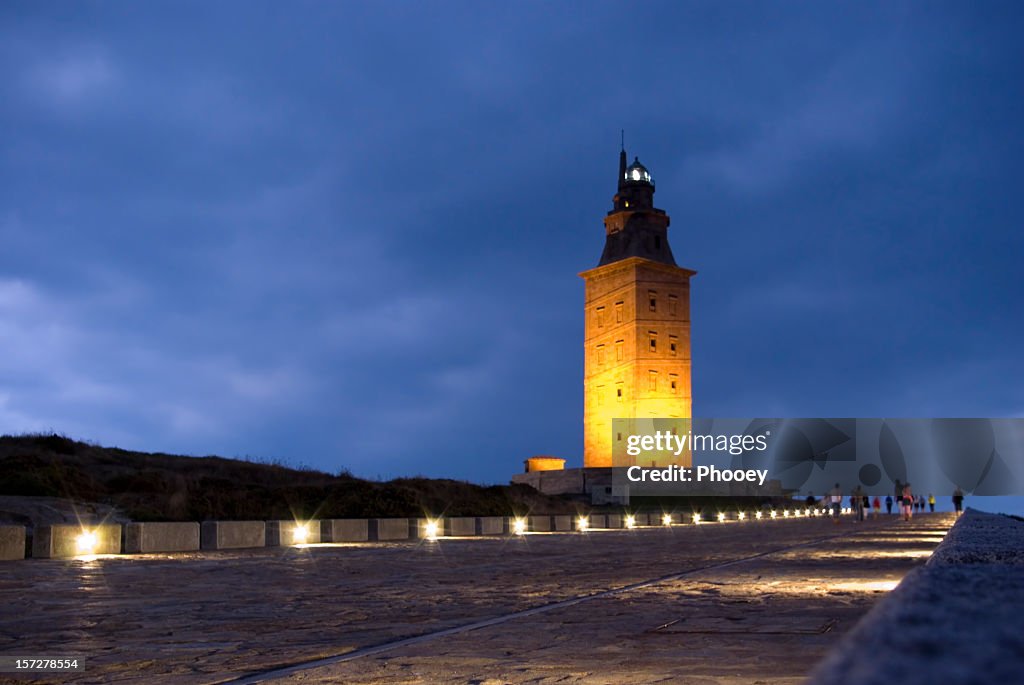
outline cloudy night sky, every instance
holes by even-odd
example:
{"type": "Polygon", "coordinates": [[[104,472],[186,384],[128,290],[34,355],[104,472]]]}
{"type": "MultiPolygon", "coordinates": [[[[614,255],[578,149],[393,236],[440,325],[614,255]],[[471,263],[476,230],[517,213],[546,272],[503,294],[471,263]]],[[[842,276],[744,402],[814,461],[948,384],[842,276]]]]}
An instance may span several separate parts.
{"type": "Polygon", "coordinates": [[[0,434],[48,430],[127,449],[264,458],[371,477],[421,474],[503,483],[533,454],[551,454],[582,462],[583,284],[577,273],[597,265],[616,180],[620,133],[657,181],[656,205],[671,215],[670,241],[679,265],[699,271],[692,288],[694,414],[701,416],[1023,416],[1024,256],[1024,10],[1016,3],[586,3],[4,2],[0,15],[0,434]]]}

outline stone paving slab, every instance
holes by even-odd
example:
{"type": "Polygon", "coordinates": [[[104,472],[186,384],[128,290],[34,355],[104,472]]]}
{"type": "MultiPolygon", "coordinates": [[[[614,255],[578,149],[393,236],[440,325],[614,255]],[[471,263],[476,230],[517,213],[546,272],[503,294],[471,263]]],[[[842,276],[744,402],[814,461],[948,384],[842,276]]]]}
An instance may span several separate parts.
{"type": "Polygon", "coordinates": [[[803,675],[817,656],[903,574],[923,562],[950,522],[949,516],[920,516],[909,526],[889,520],[835,526],[825,520],[757,522],[577,533],[338,545],[67,560],[39,560],[6,564],[0,577],[0,654],[79,654],[88,656],[86,672],[54,679],[32,678],[32,682],[118,682],[219,683],[251,673],[316,659],[746,556],[839,534],[858,533],[858,537],[787,552],[705,576],[697,576],[449,638],[391,654],[357,660],[335,672],[313,670],[296,678],[305,681],[348,682],[531,682],[570,677],[562,682],[637,682],[630,674],[705,672],[710,677],[729,667],[748,676],[764,663],[769,682],[786,682],[803,675]],[[784,642],[773,652],[749,637],[730,646],[719,637],[648,632],[678,617],[717,611],[715,621],[732,621],[727,611],[750,605],[764,615],[807,613],[809,626],[838,617],[838,627],[827,635],[792,638],[802,651],[797,659],[784,642]],[[731,667],[715,655],[737,654],[731,667]]]}

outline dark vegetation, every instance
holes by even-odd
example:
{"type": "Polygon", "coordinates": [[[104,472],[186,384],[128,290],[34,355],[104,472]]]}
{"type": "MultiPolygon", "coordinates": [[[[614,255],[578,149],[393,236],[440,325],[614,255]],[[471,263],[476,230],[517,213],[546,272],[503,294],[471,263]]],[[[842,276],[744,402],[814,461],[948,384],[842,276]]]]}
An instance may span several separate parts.
{"type": "Polygon", "coordinates": [[[481,486],[461,481],[415,477],[382,482],[359,479],[343,471],[336,476],[307,468],[295,469],[276,463],[261,463],[213,456],[193,457],[137,452],[98,446],[54,434],[36,434],[17,436],[0,436],[0,495],[56,497],[113,505],[136,521],[168,521],[252,519],[325,518],[408,517],[425,515],[472,516],[577,512],[582,504],[569,498],[543,496],[527,486],[481,486]]]}

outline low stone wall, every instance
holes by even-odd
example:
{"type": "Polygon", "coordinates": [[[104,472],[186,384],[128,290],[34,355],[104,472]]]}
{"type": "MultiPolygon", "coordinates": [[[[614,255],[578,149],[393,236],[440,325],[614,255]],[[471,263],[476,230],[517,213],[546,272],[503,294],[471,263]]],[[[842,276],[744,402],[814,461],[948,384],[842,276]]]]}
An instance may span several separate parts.
{"type": "Polygon", "coordinates": [[[321,542],[321,526],[319,521],[274,520],[266,522],[266,547],[290,546],[298,544],[313,544],[321,542]]]}
{"type": "Polygon", "coordinates": [[[620,514],[607,514],[606,517],[605,528],[612,529],[618,529],[623,527],[623,519],[624,517],[620,514]]]}
{"type": "Polygon", "coordinates": [[[206,550],[216,550],[266,547],[266,542],[265,532],[266,528],[264,521],[206,521],[201,524],[201,549],[206,550]]]}
{"type": "Polygon", "coordinates": [[[855,685],[1003,683],[1019,682],[1024,668],[1024,635],[1020,628],[1024,604],[1024,522],[1012,518],[968,510],[957,522],[924,566],[913,571],[848,633],[834,651],[813,670],[807,685],[855,685]]]}
{"type": "Polygon", "coordinates": [[[125,525],[125,554],[141,554],[159,552],[181,552],[196,551],[200,549],[200,525],[195,522],[148,522],[144,523],[129,523],[125,525]]]}
{"type": "Polygon", "coordinates": [[[0,525],[0,560],[16,560],[25,558],[26,534],[26,530],[24,526],[12,525],[0,525]]]}
{"type": "Polygon", "coordinates": [[[474,517],[453,517],[444,519],[444,535],[448,536],[465,537],[477,535],[477,519],[474,517]]]}
{"type": "Polygon", "coordinates": [[[557,515],[552,517],[552,529],[556,531],[569,531],[573,530],[573,526],[572,517],[567,515],[557,515]]]}
{"type": "Polygon", "coordinates": [[[329,519],[321,521],[321,541],[326,542],[338,543],[347,542],[361,542],[370,540],[370,528],[368,519],[329,519]]]}
{"type": "Polygon", "coordinates": [[[588,528],[591,529],[602,529],[607,528],[607,515],[603,514],[590,514],[588,518],[589,523],[588,528]]]}
{"type": "Polygon", "coordinates": [[[121,550],[121,526],[116,524],[89,525],[83,526],[76,524],[56,524],[47,526],[39,526],[34,530],[32,556],[38,558],[64,558],[96,554],[119,554],[121,550]],[[87,550],[79,547],[79,537],[84,534],[93,534],[95,543],[87,550]]]}
{"type": "Polygon", "coordinates": [[[540,515],[536,516],[528,516],[528,530],[531,532],[548,532],[552,530],[552,517],[548,515],[540,515]]]}
{"type": "MultiPolygon", "coordinates": [[[[382,519],[370,519],[370,540],[383,541],[407,540],[413,537],[410,520],[405,518],[386,518],[382,519]]],[[[412,519],[413,525],[420,519],[412,519]]]]}
{"type": "Polygon", "coordinates": [[[500,535],[509,533],[511,529],[509,523],[510,519],[507,517],[481,517],[478,519],[479,525],[479,535],[500,535]]]}

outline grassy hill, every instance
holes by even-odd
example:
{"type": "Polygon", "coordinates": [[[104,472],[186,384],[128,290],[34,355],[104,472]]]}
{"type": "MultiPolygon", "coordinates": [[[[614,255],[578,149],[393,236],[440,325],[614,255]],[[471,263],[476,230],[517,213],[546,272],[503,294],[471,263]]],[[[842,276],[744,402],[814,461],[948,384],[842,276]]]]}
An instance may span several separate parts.
{"type": "Polygon", "coordinates": [[[54,434],[0,436],[0,495],[64,498],[110,505],[136,521],[198,521],[212,519],[285,519],[293,516],[327,518],[400,517],[429,515],[502,515],[533,513],[576,513],[579,503],[568,498],[543,496],[527,486],[480,486],[456,480],[405,478],[382,482],[364,480],[346,474],[334,475],[318,471],[211,456],[193,457],[138,452],[92,445],[54,434]]]}

